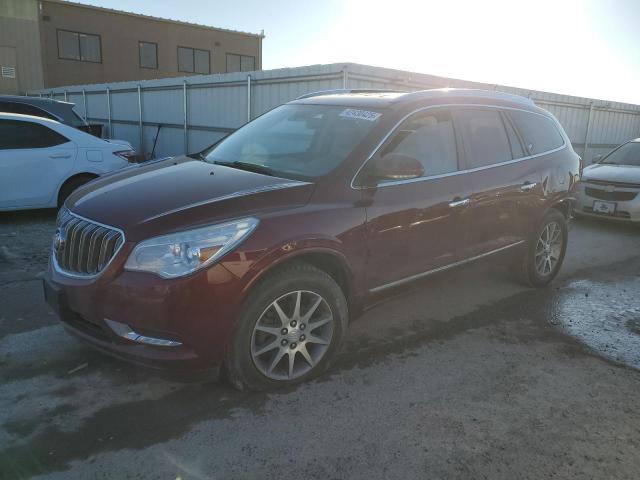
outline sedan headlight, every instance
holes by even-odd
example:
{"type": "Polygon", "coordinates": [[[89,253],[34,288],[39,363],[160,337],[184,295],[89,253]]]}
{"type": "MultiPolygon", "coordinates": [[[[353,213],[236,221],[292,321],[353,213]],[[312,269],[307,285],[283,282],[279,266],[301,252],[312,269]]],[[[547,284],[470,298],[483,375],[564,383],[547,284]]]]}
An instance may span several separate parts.
{"type": "Polygon", "coordinates": [[[154,273],[163,278],[173,278],[186,275],[213,263],[217,259],[234,248],[255,229],[259,221],[253,217],[186,231],[156,237],[143,241],[136,246],[125,264],[125,269],[132,271],[141,271],[154,273]]]}

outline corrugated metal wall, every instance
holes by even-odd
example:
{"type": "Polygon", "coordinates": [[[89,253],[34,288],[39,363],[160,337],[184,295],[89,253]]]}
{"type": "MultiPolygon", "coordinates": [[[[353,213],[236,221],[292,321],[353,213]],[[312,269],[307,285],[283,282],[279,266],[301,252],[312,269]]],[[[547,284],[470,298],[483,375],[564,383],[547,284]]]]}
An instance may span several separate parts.
{"type": "Polygon", "coordinates": [[[78,113],[92,122],[105,123],[108,137],[129,140],[137,150],[149,154],[152,150],[155,137],[158,132],[155,156],[160,157],[201,150],[239,126],[274,107],[309,92],[340,88],[370,88],[416,90],[446,87],[478,88],[503,91],[530,97],[540,106],[552,112],[564,126],[577,152],[588,161],[596,154],[604,153],[626,140],[640,136],[640,106],[459,80],[348,63],[285,69],[164,79],[146,81],[64,87],[30,93],[75,102],[78,113]]]}

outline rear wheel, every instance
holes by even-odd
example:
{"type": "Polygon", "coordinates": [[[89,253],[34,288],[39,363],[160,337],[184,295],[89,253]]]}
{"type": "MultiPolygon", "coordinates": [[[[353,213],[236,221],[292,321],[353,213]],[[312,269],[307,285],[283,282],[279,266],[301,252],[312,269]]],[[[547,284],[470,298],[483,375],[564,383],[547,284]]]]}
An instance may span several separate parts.
{"type": "Polygon", "coordinates": [[[347,301],[339,285],[325,272],[307,264],[298,264],[273,273],[260,282],[249,295],[227,355],[226,368],[230,380],[238,389],[265,390],[303,382],[315,377],[326,369],[340,347],[348,321],[347,301]]]}
{"type": "Polygon", "coordinates": [[[57,203],[57,207],[61,208],[69,195],[78,188],[88,182],[92,180],[97,177],[90,175],[78,175],[80,176],[73,177],[67,180],[62,186],[59,193],[57,203]]]}
{"type": "Polygon", "coordinates": [[[558,273],[563,262],[567,247],[568,231],[566,219],[562,213],[552,208],[546,215],[528,242],[521,268],[523,281],[528,285],[537,287],[546,285],[552,281],[558,273]]]}

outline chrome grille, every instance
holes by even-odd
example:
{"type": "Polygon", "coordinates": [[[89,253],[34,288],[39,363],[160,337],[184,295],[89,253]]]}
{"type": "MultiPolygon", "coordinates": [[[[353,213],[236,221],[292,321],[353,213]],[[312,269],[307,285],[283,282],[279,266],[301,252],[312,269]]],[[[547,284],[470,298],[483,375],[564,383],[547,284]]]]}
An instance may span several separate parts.
{"type": "Polygon", "coordinates": [[[605,190],[594,188],[589,187],[585,187],[585,193],[591,197],[603,200],[616,201],[631,201],[637,196],[638,192],[628,191],[614,191],[616,190],[610,192],[605,190]]]}
{"type": "Polygon", "coordinates": [[[84,276],[91,276],[100,273],[115,255],[124,242],[124,235],[120,230],[74,215],[68,209],[62,208],[58,216],[56,233],[53,244],[53,255],[57,267],[64,272],[84,276]]]}

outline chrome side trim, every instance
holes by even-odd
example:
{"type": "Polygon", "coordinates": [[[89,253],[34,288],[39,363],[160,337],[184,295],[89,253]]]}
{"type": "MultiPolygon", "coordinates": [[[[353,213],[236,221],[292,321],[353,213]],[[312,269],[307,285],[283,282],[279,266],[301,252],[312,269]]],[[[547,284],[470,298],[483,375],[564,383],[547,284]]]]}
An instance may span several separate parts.
{"type": "Polygon", "coordinates": [[[533,112],[529,110],[495,105],[475,104],[442,104],[423,107],[412,111],[399,120],[377,145],[372,152],[358,169],[351,180],[350,187],[355,190],[360,190],[372,188],[382,188],[388,186],[425,181],[470,173],[474,172],[498,167],[528,160],[560,151],[567,147],[568,144],[566,134],[563,129],[558,128],[559,124],[555,118],[537,112],[533,112]],[[471,169],[460,170],[453,172],[404,180],[385,182],[375,186],[359,186],[354,184],[355,180],[366,165],[382,146],[406,119],[415,114],[429,109],[446,108],[452,107],[471,107],[492,108],[506,110],[522,111],[528,113],[541,116],[554,122],[560,133],[564,143],[558,148],[533,155],[498,163],[471,169]]]}
{"type": "Polygon", "coordinates": [[[58,273],[67,277],[81,279],[95,279],[108,269],[109,266],[117,256],[120,251],[126,242],[126,238],[123,230],[82,216],[74,213],[67,209],[68,214],[74,217],[99,226],[119,232],[122,236],[122,242],[114,252],[111,258],[97,274],[80,274],[64,270],[58,265],[55,253],[52,244],[51,251],[51,259],[54,270],[58,273]]]}
{"type": "Polygon", "coordinates": [[[433,274],[477,260],[491,255],[516,246],[526,242],[522,240],[506,246],[472,257],[424,272],[407,277],[370,289],[369,288],[369,293],[376,293],[383,290],[404,284],[433,274]]]}

